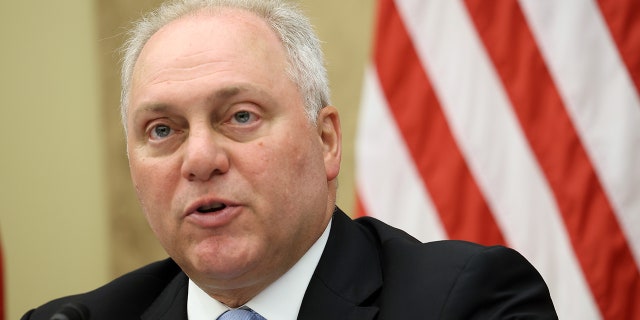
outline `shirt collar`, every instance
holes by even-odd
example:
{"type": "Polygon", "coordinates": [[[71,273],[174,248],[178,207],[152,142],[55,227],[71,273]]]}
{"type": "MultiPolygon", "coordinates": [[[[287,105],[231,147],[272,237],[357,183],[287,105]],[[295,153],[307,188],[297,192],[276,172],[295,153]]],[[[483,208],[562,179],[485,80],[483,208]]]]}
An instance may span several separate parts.
{"type": "MultiPolygon", "coordinates": [[[[319,261],[329,236],[331,220],[322,234],[297,263],[282,276],[251,300],[246,305],[267,319],[296,319],[307,287],[319,261]]],[[[230,308],[212,298],[193,282],[190,278],[189,280],[187,306],[188,320],[208,320],[215,319],[230,308]]]]}

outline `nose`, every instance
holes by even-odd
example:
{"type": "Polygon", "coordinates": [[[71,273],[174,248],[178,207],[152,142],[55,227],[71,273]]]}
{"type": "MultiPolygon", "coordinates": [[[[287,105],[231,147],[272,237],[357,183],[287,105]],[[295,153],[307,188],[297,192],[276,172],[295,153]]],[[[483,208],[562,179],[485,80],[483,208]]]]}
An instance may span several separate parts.
{"type": "Polygon", "coordinates": [[[221,142],[221,137],[217,137],[213,130],[205,130],[190,130],[187,140],[183,146],[185,151],[181,169],[183,177],[190,181],[207,181],[217,175],[226,173],[229,169],[230,164],[227,152],[221,142]]]}

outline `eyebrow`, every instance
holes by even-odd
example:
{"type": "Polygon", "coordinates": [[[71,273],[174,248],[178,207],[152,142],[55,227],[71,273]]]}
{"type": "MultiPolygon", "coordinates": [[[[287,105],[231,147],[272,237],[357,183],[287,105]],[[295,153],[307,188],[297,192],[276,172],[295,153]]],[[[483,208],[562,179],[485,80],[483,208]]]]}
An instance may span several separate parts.
{"type": "Polygon", "coordinates": [[[246,93],[250,93],[251,97],[260,99],[264,101],[269,104],[275,104],[273,96],[262,88],[254,86],[250,84],[242,84],[225,87],[214,91],[207,97],[207,103],[214,105],[221,104],[226,101],[246,93]]]}
{"type": "MultiPolygon", "coordinates": [[[[250,87],[242,85],[232,86],[222,88],[214,91],[206,97],[208,103],[218,103],[232,98],[250,90],[250,87]]],[[[139,115],[147,113],[164,113],[172,109],[170,104],[162,103],[151,103],[153,104],[144,105],[139,108],[134,112],[133,117],[134,121],[139,115]]]]}
{"type": "Polygon", "coordinates": [[[248,88],[244,86],[234,86],[230,87],[226,87],[215,91],[209,96],[207,100],[211,102],[222,100],[226,100],[238,95],[243,92],[249,91],[248,90],[248,88]]]}
{"type": "Polygon", "coordinates": [[[138,117],[142,114],[149,113],[161,113],[165,112],[171,108],[166,104],[161,103],[159,104],[154,104],[144,105],[134,111],[132,115],[132,118],[135,122],[138,117]]]}

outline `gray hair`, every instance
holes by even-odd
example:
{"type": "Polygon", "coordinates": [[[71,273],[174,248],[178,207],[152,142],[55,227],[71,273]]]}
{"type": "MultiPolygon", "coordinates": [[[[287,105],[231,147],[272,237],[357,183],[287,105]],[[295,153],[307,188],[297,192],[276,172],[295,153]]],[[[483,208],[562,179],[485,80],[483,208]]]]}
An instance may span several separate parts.
{"type": "Polygon", "coordinates": [[[315,122],[320,109],[330,104],[330,93],[321,45],[308,18],[296,7],[281,0],[175,0],[165,2],[160,7],[144,16],[134,24],[122,49],[123,54],[122,67],[121,113],[123,124],[126,131],[126,114],[134,66],[146,42],[160,29],[169,23],[185,16],[199,12],[206,9],[211,10],[218,8],[236,8],[246,10],[255,14],[263,19],[279,37],[286,51],[288,58],[288,67],[286,71],[291,79],[298,87],[304,99],[306,113],[310,121],[315,122]]]}

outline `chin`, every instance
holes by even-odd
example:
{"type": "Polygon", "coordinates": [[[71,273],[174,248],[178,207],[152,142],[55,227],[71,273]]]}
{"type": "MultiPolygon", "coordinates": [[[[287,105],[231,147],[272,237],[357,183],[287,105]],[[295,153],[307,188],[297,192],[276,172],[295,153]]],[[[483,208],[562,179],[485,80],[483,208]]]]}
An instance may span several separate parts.
{"type": "Polygon", "coordinates": [[[242,252],[242,254],[227,254],[230,250],[225,249],[221,250],[204,250],[190,256],[195,257],[187,262],[187,266],[183,267],[189,276],[203,279],[218,280],[231,280],[241,278],[252,270],[257,267],[260,258],[254,255],[249,254],[246,250],[241,250],[236,252],[242,252]]]}

